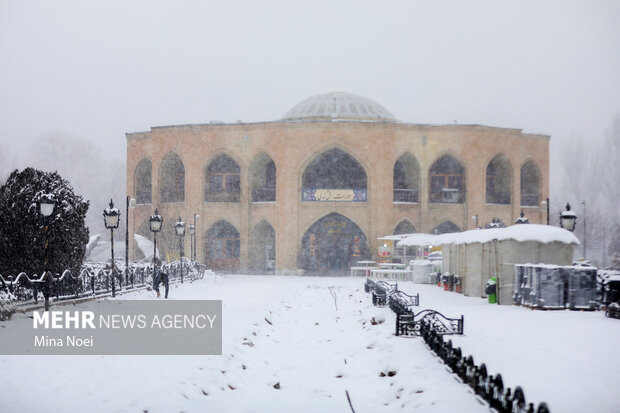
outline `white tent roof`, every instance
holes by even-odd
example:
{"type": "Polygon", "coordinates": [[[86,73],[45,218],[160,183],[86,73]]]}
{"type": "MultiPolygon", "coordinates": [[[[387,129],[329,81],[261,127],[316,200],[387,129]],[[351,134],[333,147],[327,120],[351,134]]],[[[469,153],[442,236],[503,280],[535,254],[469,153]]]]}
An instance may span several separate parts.
{"type": "Polygon", "coordinates": [[[580,242],[575,235],[571,232],[561,228],[547,225],[529,224],[521,224],[503,228],[480,229],[461,232],[438,235],[426,234],[412,234],[400,241],[397,246],[411,246],[415,245],[422,246],[434,245],[457,244],[483,243],[498,239],[498,241],[512,239],[519,242],[532,241],[543,243],[559,242],[563,243],[580,245],[580,242]]]}
{"type": "Polygon", "coordinates": [[[431,234],[419,233],[415,233],[408,235],[397,244],[399,246],[420,246],[425,247],[435,245],[440,245],[437,241],[440,236],[431,234]]]}
{"type": "Polygon", "coordinates": [[[399,241],[404,239],[412,235],[413,234],[401,234],[397,235],[390,235],[382,237],[380,237],[377,239],[383,241],[386,240],[390,240],[399,241]]]}

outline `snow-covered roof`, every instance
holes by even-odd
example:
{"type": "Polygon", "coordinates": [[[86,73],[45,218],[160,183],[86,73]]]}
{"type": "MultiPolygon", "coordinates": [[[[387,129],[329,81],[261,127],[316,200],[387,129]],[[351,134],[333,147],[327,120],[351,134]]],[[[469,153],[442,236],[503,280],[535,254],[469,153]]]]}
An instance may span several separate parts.
{"type": "Polygon", "coordinates": [[[423,247],[435,245],[440,245],[436,242],[439,236],[439,235],[420,233],[410,234],[405,236],[405,238],[398,242],[397,246],[421,246],[423,247]]]}
{"type": "Polygon", "coordinates": [[[400,234],[396,235],[390,235],[382,237],[380,237],[377,239],[383,241],[388,240],[399,241],[410,236],[411,234],[400,234]]]}
{"type": "Polygon", "coordinates": [[[519,242],[534,241],[542,243],[560,242],[567,244],[573,244],[580,245],[580,242],[572,232],[558,227],[534,224],[522,224],[520,225],[514,225],[504,228],[497,228],[470,230],[465,232],[451,233],[439,235],[425,234],[413,234],[399,242],[398,246],[406,245],[411,246],[415,245],[422,246],[434,245],[457,244],[484,243],[495,240],[499,241],[512,239],[519,242]]]}
{"type": "Polygon", "coordinates": [[[306,99],[296,105],[287,112],[282,118],[282,120],[302,120],[325,119],[370,120],[379,121],[396,121],[393,115],[382,106],[376,102],[366,97],[345,92],[330,92],[324,94],[313,96],[306,99]]]}

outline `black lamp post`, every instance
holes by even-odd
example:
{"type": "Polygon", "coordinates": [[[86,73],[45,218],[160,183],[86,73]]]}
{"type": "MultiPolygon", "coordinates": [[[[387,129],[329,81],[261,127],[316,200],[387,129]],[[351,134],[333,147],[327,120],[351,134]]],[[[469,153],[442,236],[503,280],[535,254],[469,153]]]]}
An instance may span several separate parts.
{"type": "Polygon", "coordinates": [[[115,297],[115,277],[116,275],[115,270],[114,247],[114,243],[113,230],[119,227],[120,221],[120,211],[116,208],[114,206],[113,200],[111,199],[109,204],[109,208],[104,209],[103,213],[104,219],[105,228],[110,230],[111,238],[111,264],[112,286],[112,296],[115,297]]]}
{"type": "Polygon", "coordinates": [[[560,214],[560,225],[561,227],[570,231],[574,231],[577,218],[577,216],[574,211],[571,211],[571,207],[569,203],[567,203],[566,208],[567,209],[560,214]]]}
{"type": "MultiPolygon", "coordinates": [[[[129,208],[133,209],[136,204],[136,200],[128,195],[126,197],[126,221],[125,254],[125,277],[126,287],[129,283],[128,277],[129,273],[129,261],[128,257],[129,245],[129,208]]],[[[132,289],[133,287],[133,275],[132,277],[132,289]]]]}
{"type": "Polygon", "coordinates": [[[109,208],[104,209],[103,213],[104,219],[105,228],[110,229],[111,237],[111,263],[113,269],[115,268],[114,253],[114,245],[113,230],[118,228],[120,223],[120,211],[116,208],[114,206],[113,200],[111,199],[109,204],[109,208]]]}
{"type": "Polygon", "coordinates": [[[158,209],[156,208],[154,215],[150,216],[149,221],[150,227],[150,231],[153,232],[154,240],[153,268],[153,277],[155,277],[156,267],[156,257],[157,253],[156,240],[156,236],[157,232],[161,231],[163,221],[163,217],[158,214],[158,209]]]}
{"type": "Polygon", "coordinates": [[[181,264],[181,283],[183,283],[183,257],[184,253],[183,248],[183,244],[185,233],[186,226],[185,222],[182,221],[180,217],[178,217],[178,221],[175,224],[176,235],[179,237],[180,262],[181,264]]]}
{"type": "MultiPolygon", "coordinates": [[[[193,245],[192,244],[193,250],[194,260],[197,260],[197,236],[194,236],[193,245]]],[[[197,221],[201,220],[200,219],[200,215],[194,213],[194,221],[193,225],[197,228],[197,221]]]]}
{"type": "MultiPolygon", "coordinates": [[[[44,289],[45,311],[49,311],[49,299],[50,291],[49,286],[53,280],[49,278],[51,275],[48,270],[48,240],[47,236],[49,224],[48,221],[54,210],[56,202],[56,200],[53,194],[42,194],[37,201],[39,207],[39,211],[45,221],[44,232],[45,235],[44,252],[45,259],[44,264],[44,272],[47,285],[44,289]]],[[[34,292],[35,296],[38,294],[35,288],[34,292]]]]}
{"type": "Polygon", "coordinates": [[[191,261],[195,261],[194,252],[194,239],[196,227],[192,224],[191,224],[187,227],[190,238],[190,257],[191,261]]]}

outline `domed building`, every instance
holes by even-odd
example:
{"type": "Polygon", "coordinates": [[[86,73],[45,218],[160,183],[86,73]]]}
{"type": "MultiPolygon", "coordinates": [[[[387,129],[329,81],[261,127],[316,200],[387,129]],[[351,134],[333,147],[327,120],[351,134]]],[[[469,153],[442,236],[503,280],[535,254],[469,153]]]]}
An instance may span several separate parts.
{"type": "MultiPolygon", "coordinates": [[[[311,97],[295,105],[280,120],[250,123],[212,123],[153,127],[148,132],[127,133],[127,191],[138,203],[130,213],[130,230],[152,239],[147,220],[157,207],[164,220],[163,230],[157,237],[160,253],[170,259],[178,258],[179,244],[174,234],[174,222],[180,217],[189,224],[197,213],[196,258],[217,272],[229,272],[293,274],[347,272],[352,262],[375,257],[379,242],[377,238],[385,235],[416,232],[437,233],[460,231],[476,227],[475,216],[480,226],[496,217],[511,224],[523,211],[531,223],[544,223],[547,214],[539,205],[549,194],[549,136],[524,133],[520,130],[476,125],[426,125],[399,121],[383,106],[365,97],[343,92],[333,92],[311,97]]],[[[186,236],[185,256],[190,256],[190,237],[186,236]]],[[[134,258],[139,258],[139,250],[134,246],[129,250],[134,258]]]]}

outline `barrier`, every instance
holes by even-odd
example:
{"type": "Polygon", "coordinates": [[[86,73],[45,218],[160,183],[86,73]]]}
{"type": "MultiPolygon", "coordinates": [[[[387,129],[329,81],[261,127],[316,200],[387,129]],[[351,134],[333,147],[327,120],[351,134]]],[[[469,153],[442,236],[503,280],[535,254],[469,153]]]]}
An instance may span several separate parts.
{"type": "MultiPolygon", "coordinates": [[[[51,298],[54,302],[108,294],[115,296],[117,292],[130,290],[152,285],[153,277],[153,269],[152,264],[132,264],[127,268],[119,265],[120,270],[107,268],[102,264],[84,264],[78,276],[74,276],[68,269],[61,274],[53,274],[48,271],[30,276],[23,272],[19,273],[16,277],[0,275],[0,291],[8,291],[11,295],[11,300],[20,305],[37,304],[42,294],[47,310],[51,298]],[[123,285],[123,274],[126,282],[123,285]]],[[[205,266],[199,263],[186,260],[182,262],[175,262],[163,264],[160,269],[167,272],[171,282],[180,280],[182,274],[193,280],[203,277],[205,266]]]]}
{"type": "Polygon", "coordinates": [[[549,413],[549,407],[542,401],[535,410],[533,403],[526,403],[524,392],[520,386],[515,387],[514,392],[509,388],[504,389],[502,377],[499,373],[494,376],[488,374],[484,363],[479,366],[475,364],[472,356],[463,357],[460,347],[454,348],[451,341],[445,342],[442,335],[436,331],[431,322],[424,322],[421,326],[421,335],[428,346],[452,371],[480,397],[490,404],[488,405],[499,413],[549,413]]]}
{"type": "MultiPolygon", "coordinates": [[[[365,288],[366,292],[373,291],[373,304],[377,306],[375,295],[377,290],[389,298],[390,308],[396,313],[396,335],[408,335],[421,336],[427,345],[450,369],[464,383],[471,387],[476,394],[487,402],[489,406],[499,413],[549,413],[549,409],[545,402],[541,402],[535,411],[533,403],[526,403],[524,392],[519,385],[512,392],[511,388],[504,389],[502,377],[499,373],[495,376],[489,375],[485,364],[476,365],[472,356],[464,357],[459,346],[454,348],[451,341],[445,342],[442,336],[453,334],[464,334],[464,317],[456,318],[449,318],[434,310],[430,309],[423,310],[416,314],[411,307],[419,304],[419,294],[412,296],[398,290],[397,284],[393,285],[381,281],[376,283],[367,279],[365,288]],[[388,294],[387,287],[393,288],[388,294]]],[[[620,314],[620,306],[618,306],[618,314],[620,314]]]]}

